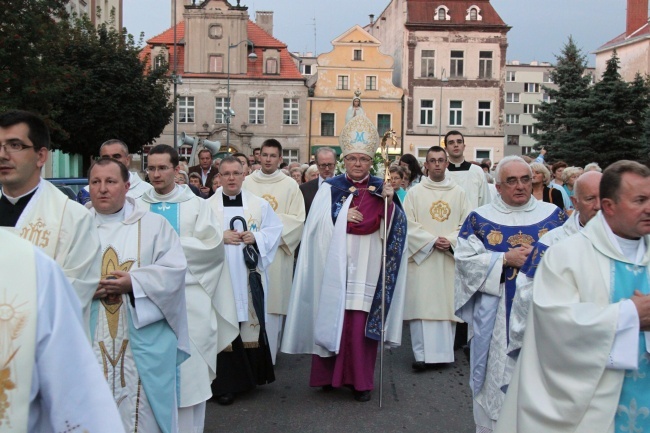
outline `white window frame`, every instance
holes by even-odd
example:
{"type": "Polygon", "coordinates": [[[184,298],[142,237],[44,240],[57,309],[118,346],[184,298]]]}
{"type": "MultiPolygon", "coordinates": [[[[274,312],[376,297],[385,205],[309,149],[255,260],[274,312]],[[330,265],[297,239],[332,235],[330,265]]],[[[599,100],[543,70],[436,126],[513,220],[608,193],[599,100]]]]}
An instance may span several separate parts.
{"type": "Polygon", "coordinates": [[[254,125],[260,125],[265,123],[265,98],[249,98],[249,107],[248,111],[249,115],[249,124],[254,125]]]}
{"type": "Polygon", "coordinates": [[[349,75],[337,75],[337,90],[349,90],[349,75]]]}
{"type": "Polygon", "coordinates": [[[326,112],[322,112],[321,111],[319,120],[320,122],[320,131],[321,137],[332,137],[336,135],[336,114],[334,113],[326,112]],[[332,115],[333,120],[332,127],[332,134],[330,135],[323,135],[323,115],[324,115],[327,114],[332,115]]]}
{"type": "Polygon", "coordinates": [[[449,100],[449,113],[448,126],[463,126],[463,100],[449,100]],[[460,102],[460,108],[452,107],[452,102],[460,102]],[[452,123],[452,119],[456,120],[452,123]]]}
{"type": "Polygon", "coordinates": [[[479,78],[484,79],[491,79],[493,76],[493,59],[494,51],[479,51],[479,78]],[[484,53],[489,53],[491,57],[480,57],[484,53]]]}
{"type": "Polygon", "coordinates": [[[535,114],[538,110],[538,105],[536,104],[524,104],[523,107],[523,114],[535,114]]]}
{"type": "Polygon", "coordinates": [[[435,78],[435,50],[421,50],[421,61],[420,74],[421,78],[435,78]],[[424,53],[433,53],[433,56],[426,56],[426,58],[424,53]]]}
{"type": "Polygon", "coordinates": [[[435,110],[436,104],[434,99],[421,99],[420,102],[419,116],[420,126],[435,126],[435,110]],[[426,100],[426,102],[431,102],[431,107],[424,107],[423,104],[426,100]],[[422,122],[424,113],[426,118],[424,123],[422,122]],[[426,120],[430,120],[430,123],[427,123],[426,120]]]}
{"type": "Polygon", "coordinates": [[[507,71],[506,77],[506,81],[509,82],[515,82],[516,80],[516,71],[507,71]]]}
{"type": "Polygon", "coordinates": [[[529,136],[537,131],[534,125],[522,125],[522,134],[520,135],[529,136]]]}
{"type": "Polygon", "coordinates": [[[481,157],[478,156],[478,152],[488,152],[487,160],[488,159],[490,159],[490,161],[493,161],[493,149],[485,148],[475,148],[474,151],[474,159],[475,161],[479,161],[486,158],[485,156],[481,157]]]}
{"type": "Polygon", "coordinates": [[[353,53],[352,60],[355,61],[363,61],[363,50],[361,49],[355,48],[357,49],[353,49],[353,53]],[[359,58],[356,58],[356,54],[358,53],[360,54],[359,58]]]}
{"type": "Polygon", "coordinates": [[[283,125],[295,126],[299,124],[299,98],[283,98],[283,125]]]}
{"type": "Polygon", "coordinates": [[[215,97],[215,124],[227,124],[227,119],[223,111],[228,107],[228,97],[215,97]]]}
{"type": "Polygon", "coordinates": [[[528,83],[524,83],[524,92],[527,93],[540,93],[541,89],[541,87],[539,83],[535,83],[529,82],[528,83]]]}
{"type": "Polygon", "coordinates": [[[378,77],[375,75],[369,75],[365,77],[366,84],[365,82],[365,86],[366,86],[365,90],[371,91],[378,90],[378,77]]]}
{"type": "Polygon", "coordinates": [[[195,123],[195,100],[194,96],[179,96],[178,101],[178,123],[195,123]]]}
{"type": "Polygon", "coordinates": [[[519,114],[506,114],[506,123],[509,124],[519,124],[519,114]]]}
{"type": "Polygon", "coordinates": [[[450,50],[450,68],[449,77],[464,77],[465,75],[464,61],[465,57],[465,52],[462,50],[450,50]],[[462,53],[462,57],[452,57],[452,53],[462,53]],[[461,69],[460,73],[459,73],[458,69],[461,69]]]}
{"type": "Polygon", "coordinates": [[[209,73],[223,73],[224,71],[224,56],[222,55],[212,54],[208,56],[208,69],[209,73]],[[217,65],[216,63],[219,58],[221,62],[221,67],[220,69],[216,67],[217,65]],[[214,67],[213,69],[213,61],[215,62],[214,67]]]}
{"type": "Polygon", "coordinates": [[[492,101],[477,101],[477,127],[483,128],[487,128],[492,127],[492,101]],[[489,109],[481,108],[480,107],[482,103],[489,103],[489,109]]]}
{"type": "Polygon", "coordinates": [[[299,156],[299,150],[297,149],[284,149],[283,148],[282,153],[283,162],[285,162],[289,164],[293,162],[298,162],[300,161],[299,156]]]}
{"type": "Polygon", "coordinates": [[[516,92],[507,92],[506,95],[506,103],[519,103],[520,101],[520,94],[516,92]]]}

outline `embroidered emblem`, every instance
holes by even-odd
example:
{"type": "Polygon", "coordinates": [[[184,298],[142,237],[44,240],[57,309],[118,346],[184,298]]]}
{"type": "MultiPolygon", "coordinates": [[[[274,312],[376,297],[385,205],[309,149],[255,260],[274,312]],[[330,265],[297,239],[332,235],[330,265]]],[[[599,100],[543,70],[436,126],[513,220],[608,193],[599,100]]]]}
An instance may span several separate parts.
{"type": "Polygon", "coordinates": [[[248,231],[254,232],[258,232],[260,228],[260,223],[258,220],[254,219],[252,215],[250,215],[247,221],[247,225],[248,231]]]}
{"type": "Polygon", "coordinates": [[[523,234],[520,230],[519,233],[515,235],[510,236],[507,240],[507,243],[511,245],[513,247],[521,245],[532,245],[535,241],[535,240],[532,236],[525,234],[523,234]]]}
{"type": "Polygon", "coordinates": [[[449,217],[451,213],[450,207],[448,203],[441,200],[433,202],[430,208],[430,213],[433,219],[440,222],[446,221],[449,217]]]}
{"type": "Polygon", "coordinates": [[[157,209],[163,212],[167,210],[170,210],[171,208],[168,203],[164,202],[161,202],[159,206],[157,206],[157,209]]]}
{"type": "Polygon", "coordinates": [[[638,407],[636,399],[632,398],[629,407],[623,405],[619,405],[617,411],[619,415],[625,414],[628,416],[628,420],[627,427],[626,431],[633,432],[641,432],[642,429],[637,428],[637,420],[643,418],[647,418],[650,414],[650,409],[646,407],[638,407]]]}
{"type": "Polygon", "coordinates": [[[20,234],[22,238],[27,240],[34,245],[42,248],[46,248],[49,243],[49,239],[51,232],[50,230],[46,230],[47,226],[42,220],[41,218],[38,218],[35,223],[30,223],[25,228],[24,226],[20,234]]]}
{"type": "Polygon", "coordinates": [[[368,190],[371,192],[374,192],[376,189],[376,187],[374,186],[369,186],[368,190]]]}
{"type": "Polygon", "coordinates": [[[545,235],[545,234],[549,232],[550,231],[546,228],[543,229],[538,232],[538,238],[540,238],[545,235]]]}
{"type": "Polygon", "coordinates": [[[503,240],[503,235],[500,231],[496,230],[491,230],[487,237],[488,243],[493,246],[495,246],[501,244],[503,240]]]}
{"type": "MultiPolygon", "coordinates": [[[[125,260],[124,262],[120,262],[118,255],[113,247],[109,246],[105,251],[102,257],[101,275],[101,279],[105,279],[113,277],[115,278],[111,273],[114,271],[130,272],[135,260],[125,260]]],[[[122,302],[120,295],[110,295],[100,301],[105,305],[118,304],[122,302]]],[[[109,329],[112,335],[117,335],[117,323],[115,323],[115,329],[109,329]]]]}
{"type": "Polygon", "coordinates": [[[270,204],[274,211],[277,211],[278,206],[278,202],[276,198],[273,196],[269,194],[265,194],[261,197],[264,199],[270,204]]]}
{"type": "Polygon", "coordinates": [[[349,189],[350,192],[353,193],[357,190],[357,188],[353,186],[352,185],[349,189]]]}

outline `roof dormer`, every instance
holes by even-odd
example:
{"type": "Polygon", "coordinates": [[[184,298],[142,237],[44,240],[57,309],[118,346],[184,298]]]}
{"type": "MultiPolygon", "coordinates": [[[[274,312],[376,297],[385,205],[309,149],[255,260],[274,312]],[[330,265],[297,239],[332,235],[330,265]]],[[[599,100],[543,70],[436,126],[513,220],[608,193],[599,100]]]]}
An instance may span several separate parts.
{"type": "Polygon", "coordinates": [[[482,17],[480,8],[476,5],[471,5],[467,10],[467,14],[465,18],[466,21],[482,21],[483,17],[482,17]]]}
{"type": "Polygon", "coordinates": [[[436,11],[434,17],[434,21],[450,21],[451,19],[450,15],[449,14],[449,8],[443,5],[442,5],[438,7],[437,6],[436,11]]]}

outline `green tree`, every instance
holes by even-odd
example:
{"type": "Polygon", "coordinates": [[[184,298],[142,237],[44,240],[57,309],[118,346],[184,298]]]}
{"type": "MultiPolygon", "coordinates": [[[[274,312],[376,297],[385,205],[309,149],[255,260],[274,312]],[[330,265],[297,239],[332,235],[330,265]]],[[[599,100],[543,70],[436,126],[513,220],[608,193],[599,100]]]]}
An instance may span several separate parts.
{"type": "Polygon", "coordinates": [[[584,117],[586,107],[584,103],[589,95],[590,76],[584,73],[587,66],[586,57],[576,45],[570,36],[568,41],[564,46],[560,56],[556,56],[557,62],[555,69],[549,73],[551,81],[557,85],[558,89],[543,87],[552,102],[542,102],[534,116],[537,121],[535,125],[538,132],[531,135],[537,142],[536,149],[544,147],[552,160],[565,160],[569,162],[573,159],[572,148],[586,144],[583,139],[581,121],[584,117]]]}

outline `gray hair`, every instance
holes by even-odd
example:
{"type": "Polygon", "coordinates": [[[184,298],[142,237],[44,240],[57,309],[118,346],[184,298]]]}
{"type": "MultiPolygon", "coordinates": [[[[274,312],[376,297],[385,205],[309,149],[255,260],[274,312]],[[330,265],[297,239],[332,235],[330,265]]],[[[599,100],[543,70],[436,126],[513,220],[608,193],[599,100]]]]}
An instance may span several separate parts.
{"type": "Polygon", "coordinates": [[[314,155],[315,155],[315,159],[317,163],[318,161],[318,156],[323,153],[329,152],[333,154],[335,161],[337,157],[336,151],[330,147],[321,147],[317,149],[314,155]]]}
{"type": "Polygon", "coordinates": [[[304,174],[306,179],[309,176],[313,175],[313,174],[318,172],[318,168],[315,164],[308,167],[304,174]]]}
{"type": "Polygon", "coordinates": [[[543,181],[544,185],[547,185],[550,181],[550,176],[551,178],[550,172],[546,166],[544,164],[536,162],[534,162],[530,164],[531,169],[535,172],[538,172],[543,174],[543,181]]]}
{"type": "Polygon", "coordinates": [[[122,140],[116,139],[110,139],[101,144],[101,145],[99,149],[101,152],[101,149],[107,146],[114,144],[119,144],[122,148],[123,149],[126,156],[129,156],[129,151],[128,147],[122,140]]]}
{"type": "Polygon", "coordinates": [[[584,170],[585,172],[592,171],[602,172],[602,168],[595,162],[594,162],[587,164],[584,168],[584,170]]]}
{"type": "Polygon", "coordinates": [[[565,168],[565,169],[562,174],[562,179],[563,183],[567,183],[570,177],[577,174],[579,175],[582,173],[582,169],[578,167],[572,166],[565,168]]]}
{"type": "Polygon", "coordinates": [[[502,172],[506,166],[512,163],[519,163],[525,165],[528,169],[530,175],[532,178],[532,170],[530,165],[523,159],[519,156],[515,155],[511,155],[505,157],[498,163],[495,174],[495,184],[501,184],[502,182],[501,176],[502,172]]]}

